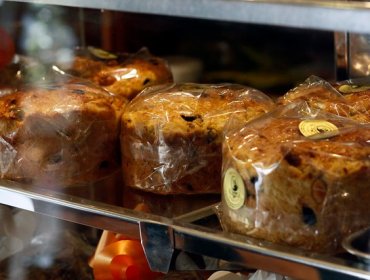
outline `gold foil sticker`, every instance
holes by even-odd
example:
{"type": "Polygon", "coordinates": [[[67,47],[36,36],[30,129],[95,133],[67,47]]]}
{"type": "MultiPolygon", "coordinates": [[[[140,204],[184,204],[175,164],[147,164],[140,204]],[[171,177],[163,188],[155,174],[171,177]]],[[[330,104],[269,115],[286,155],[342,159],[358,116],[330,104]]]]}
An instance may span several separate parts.
{"type": "Polygon", "coordinates": [[[346,94],[358,92],[365,91],[370,89],[370,86],[368,85],[358,86],[360,85],[343,85],[339,87],[339,91],[346,94]]]}
{"type": "Polygon", "coordinates": [[[339,131],[337,127],[333,124],[327,121],[323,120],[305,120],[300,122],[299,127],[300,132],[306,137],[310,138],[311,139],[324,139],[332,137],[338,135],[339,131]]]}
{"type": "Polygon", "coordinates": [[[233,168],[229,168],[226,172],[224,176],[223,185],[223,192],[225,201],[228,207],[234,210],[236,210],[240,208],[244,205],[246,193],[244,183],[242,178],[238,172],[233,168]]]}

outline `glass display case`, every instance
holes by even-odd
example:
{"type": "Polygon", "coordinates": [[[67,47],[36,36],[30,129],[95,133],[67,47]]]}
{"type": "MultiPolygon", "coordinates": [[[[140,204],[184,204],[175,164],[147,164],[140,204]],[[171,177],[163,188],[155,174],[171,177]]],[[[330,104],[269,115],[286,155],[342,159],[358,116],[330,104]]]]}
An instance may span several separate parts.
{"type": "MultiPolygon", "coordinates": [[[[103,59],[123,53],[132,55],[140,53],[162,59],[167,62],[175,82],[243,84],[262,91],[274,101],[313,75],[332,83],[350,78],[369,76],[370,32],[370,2],[365,1],[247,0],[214,0],[86,1],[54,0],[20,1],[0,0],[0,83],[1,95],[14,94],[6,85],[33,81],[48,82],[47,88],[56,91],[65,80],[65,66],[73,60],[77,49],[87,50],[103,59]]],[[[343,250],[336,254],[311,253],[292,246],[276,244],[229,232],[223,230],[217,216],[220,194],[180,195],[161,195],[124,187],[121,170],[110,166],[121,163],[113,140],[99,137],[106,132],[100,128],[111,126],[119,133],[115,118],[108,118],[92,128],[92,140],[86,140],[87,134],[66,129],[67,124],[61,120],[56,130],[65,139],[76,141],[73,148],[83,152],[86,144],[90,145],[79,160],[89,167],[99,156],[99,168],[85,172],[75,172],[85,168],[73,164],[74,154],[62,145],[61,153],[57,153],[59,142],[55,140],[42,140],[37,144],[39,126],[30,126],[17,146],[11,147],[5,143],[13,132],[0,138],[0,196],[2,224],[0,231],[0,279],[92,279],[91,261],[103,231],[122,234],[129,239],[139,240],[150,268],[164,277],[174,271],[188,270],[190,279],[207,279],[211,271],[226,270],[250,272],[262,270],[297,279],[370,279],[369,263],[343,250]],[[53,151],[45,165],[41,165],[41,150],[47,146],[53,151]],[[7,174],[12,161],[19,165],[14,180],[7,174]],[[196,265],[181,264],[181,253],[189,254],[196,265]],[[67,176],[73,176],[73,183],[64,180],[67,176]],[[26,153],[26,157],[16,158],[20,152],[26,153]],[[37,161],[36,170],[30,165],[37,161]],[[44,178],[41,170],[49,172],[44,178]],[[36,138],[29,143],[29,135],[36,138]]],[[[68,75],[68,90],[97,102],[96,92],[101,89],[68,75]]],[[[47,102],[35,103],[37,108],[48,107],[57,111],[76,104],[76,98],[50,96],[47,102]],[[49,101],[61,98],[57,105],[49,101]]],[[[70,113],[78,124],[87,121],[78,114],[70,113]]],[[[14,114],[16,122],[23,122],[25,112],[14,114]]],[[[86,73],[97,65],[85,65],[82,74],[86,73]]],[[[8,133],[13,128],[1,123],[1,128],[8,133]]],[[[53,115],[41,127],[49,125],[53,115]]],[[[13,106],[10,101],[3,106],[13,106]]]]}

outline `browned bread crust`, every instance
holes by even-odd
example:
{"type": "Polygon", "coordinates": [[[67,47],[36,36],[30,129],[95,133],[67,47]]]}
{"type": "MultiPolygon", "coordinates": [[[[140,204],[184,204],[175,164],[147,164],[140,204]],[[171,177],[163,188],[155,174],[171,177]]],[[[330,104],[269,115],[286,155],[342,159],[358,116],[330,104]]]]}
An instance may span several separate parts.
{"type": "Polygon", "coordinates": [[[45,187],[59,186],[60,187],[85,184],[92,182],[109,174],[118,168],[119,162],[119,122],[123,105],[122,101],[113,97],[108,93],[100,89],[77,83],[45,85],[38,87],[23,89],[0,97],[0,148],[1,152],[0,163],[0,173],[2,178],[21,181],[45,187]]]}
{"type": "Polygon", "coordinates": [[[345,100],[358,112],[364,116],[365,122],[370,123],[370,86],[366,85],[346,84],[340,84],[336,86],[336,87],[339,92],[344,95],[345,100]]]}
{"type": "Polygon", "coordinates": [[[369,114],[370,103],[369,90],[361,92],[358,92],[346,95],[339,91],[339,85],[332,85],[324,80],[314,76],[312,76],[303,83],[288,92],[277,100],[277,105],[286,105],[298,101],[305,101],[310,107],[322,110],[340,116],[349,118],[364,123],[370,123],[370,112],[369,114]]]}
{"type": "Polygon", "coordinates": [[[117,54],[115,59],[100,59],[90,54],[78,55],[75,57],[71,67],[66,71],[79,77],[87,79],[113,93],[121,96],[129,100],[133,99],[138,93],[146,87],[154,85],[173,82],[173,78],[170,69],[165,60],[151,55],[147,50],[143,50],[135,54],[117,54]]]}
{"type": "Polygon", "coordinates": [[[239,210],[229,208],[223,197],[221,220],[227,230],[278,243],[290,245],[309,250],[324,252],[331,252],[338,249],[344,237],[352,232],[369,225],[370,208],[366,205],[370,198],[370,126],[331,115],[314,112],[309,107],[292,105],[282,107],[267,116],[258,119],[242,128],[226,132],[226,140],[223,147],[224,160],[223,165],[224,174],[228,168],[234,168],[242,177],[246,191],[245,201],[239,210]],[[298,127],[302,119],[325,119],[338,127],[339,134],[330,138],[313,140],[303,136],[298,127]]]}
{"type": "Polygon", "coordinates": [[[124,113],[122,123],[121,144],[124,179],[127,186],[138,188],[148,191],[166,194],[220,193],[221,150],[222,134],[224,125],[232,113],[238,112],[246,122],[270,110],[275,105],[267,96],[260,92],[243,86],[227,84],[221,85],[175,84],[167,86],[154,87],[145,90],[130,103],[124,113]]]}

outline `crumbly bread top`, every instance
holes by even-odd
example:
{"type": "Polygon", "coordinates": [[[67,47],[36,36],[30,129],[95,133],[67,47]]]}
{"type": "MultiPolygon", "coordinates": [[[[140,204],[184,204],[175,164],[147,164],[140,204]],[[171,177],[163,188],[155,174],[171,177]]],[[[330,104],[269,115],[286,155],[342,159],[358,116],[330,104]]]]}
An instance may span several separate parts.
{"type": "Polygon", "coordinates": [[[220,85],[209,85],[189,84],[174,84],[149,88],[145,90],[128,105],[123,115],[123,124],[126,128],[135,130],[137,135],[139,135],[151,142],[161,137],[184,136],[193,134],[199,132],[201,135],[208,131],[213,131],[214,137],[219,137],[226,122],[231,114],[238,113],[242,115],[245,121],[249,120],[269,111],[274,105],[271,99],[259,91],[239,85],[224,84],[220,85]]]}
{"type": "Polygon", "coordinates": [[[82,78],[88,79],[100,86],[114,93],[124,97],[130,100],[146,87],[153,85],[172,82],[173,80],[172,74],[166,61],[158,57],[156,57],[146,52],[142,53],[141,52],[131,55],[117,55],[117,59],[110,59],[104,60],[95,58],[90,55],[83,56],[79,55],[75,57],[72,66],[67,71],[72,74],[82,78]]]}
{"type": "Polygon", "coordinates": [[[82,84],[67,84],[59,85],[44,85],[40,87],[24,88],[4,95],[0,97],[0,132],[4,137],[4,134],[9,135],[17,132],[17,127],[22,126],[23,122],[29,116],[35,116],[51,118],[56,117],[55,122],[55,129],[57,129],[58,123],[70,123],[70,125],[78,127],[78,114],[88,114],[84,117],[91,118],[91,121],[97,121],[101,122],[119,119],[124,106],[124,101],[114,97],[103,90],[82,84]],[[64,120],[58,119],[63,116],[64,120]],[[69,120],[67,118],[75,118],[69,120]]]}
{"type": "Polygon", "coordinates": [[[277,100],[277,104],[284,105],[299,101],[305,101],[313,108],[319,109],[343,117],[347,117],[360,122],[366,123],[370,123],[370,115],[367,109],[370,107],[370,99],[369,94],[364,92],[351,94],[343,96],[338,90],[337,86],[333,86],[327,82],[316,77],[310,77],[302,84],[291,90],[277,100]]]}
{"type": "Polygon", "coordinates": [[[366,90],[351,93],[344,95],[344,97],[349,104],[358,112],[359,112],[364,115],[366,122],[370,123],[370,89],[366,89],[366,90]]]}
{"type": "Polygon", "coordinates": [[[370,168],[370,126],[365,124],[359,124],[346,119],[319,113],[316,117],[290,116],[276,116],[262,117],[241,129],[226,135],[225,147],[236,159],[261,169],[268,169],[280,164],[283,158],[291,165],[299,168],[302,163],[309,163],[326,172],[338,176],[345,176],[363,167],[370,168]],[[338,128],[338,135],[322,139],[314,140],[302,135],[299,129],[299,123],[305,119],[322,119],[328,121],[333,124],[338,128]]]}

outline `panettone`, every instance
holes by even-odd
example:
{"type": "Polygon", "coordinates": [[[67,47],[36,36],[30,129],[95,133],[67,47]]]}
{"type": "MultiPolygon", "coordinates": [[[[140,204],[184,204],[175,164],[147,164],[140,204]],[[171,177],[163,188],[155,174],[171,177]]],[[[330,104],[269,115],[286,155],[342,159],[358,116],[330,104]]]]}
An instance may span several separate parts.
{"type": "Polygon", "coordinates": [[[304,103],[292,104],[281,107],[245,125],[231,120],[226,130],[223,148],[223,190],[220,219],[226,230],[278,243],[291,245],[303,249],[324,252],[333,252],[339,249],[342,239],[352,232],[369,225],[370,209],[367,204],[370,198],[370,126],[347,119],[315,110],[304,103]]]}
{"type": "Polygon", "coordinates": [[[101,178],[111,173],[119,167],[119,126],[121,113],[124,101],[113,97],[107,91],[82,83],[68,82],[70,83],[37,85],[0,96],[0,172],[1,178],[20,181],[45,187],[83,185],[101,178]]]}
{"type": "Polygon", "coordinates": [[[370,123],[370,86],[366,85],[348,84],[341,84],[337,86],[337,90],[342,94],[343,94],[345,99],[356,111],[363,115],[364,122],[370,123]]]}
{"type": "Polygon", "coordinates": [[[370,118],[369,111],[370,103],[369,90],[360,92],[352,93],[347,96],[343,96],[343,92],[339,90],[339,86],[330,83],[318,77],[311,76],[303,83],[292,89],[277,100],[277,105],[286,105],[298,101],[305,101],[310,107],[322,110],[340,116],[350,118],[357,121],[365,123],[370,123],[370,118]]]}
{"type": "Polygon", "coordinates": [[[261,92],[244,86],[227,84],[214,85],[185,83],[160,86],[148,88],[139,94],[127,107],[123,115],[121,137],[123,174],[125,185],[156,193],[167,194],[220,193],[221,147],[223,128],[225,123],[231,115],[235,113],[246,122],[270,110],[274,105],[271,99],[261,92]]]}
{"type": "Polygon", "coordinates": [[[89,47],[88,50],[84,49],[77,51],[76,55],[70,65],[61,67],[70,74],[87,79],[113,93],[121,96],[129,100],[133,98],[142,90],[146,87],[159,84],[169,83],[173,81],[173,77],[167,62],[163,59],[150,54],[148,50],[144,49],[134,54],[117,54],[109,53],[100,49],[89,47]]]}

